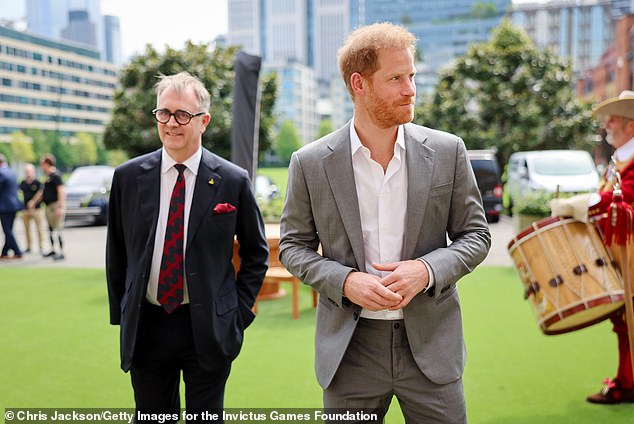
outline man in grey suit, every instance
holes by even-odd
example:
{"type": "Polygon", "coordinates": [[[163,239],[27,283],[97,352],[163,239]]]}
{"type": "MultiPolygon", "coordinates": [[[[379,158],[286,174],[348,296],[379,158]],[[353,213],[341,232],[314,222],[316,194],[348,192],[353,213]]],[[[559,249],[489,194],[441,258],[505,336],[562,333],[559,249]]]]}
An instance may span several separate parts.
{"type": "Polygon", "coordinates": [[[408,423],[466,423],[466,411],[462,382],[465,354],[457,281],[476,267],[486,256],[490,246],[490,235],[476,182],[462,140],[454,135],[412,124],[415,98],[414,36],[401,27],[385,23],[359,28],[351,34],[339,53],[339,68],[354,102],[354,117],[346,126],[296,151],[290,162],[287,194],[281,222],[280,259],[290,272],[319,292],[316,334],[316,375],[324,391],[324,407],[374,410],[382,419],[395,395],[408,423]]]}

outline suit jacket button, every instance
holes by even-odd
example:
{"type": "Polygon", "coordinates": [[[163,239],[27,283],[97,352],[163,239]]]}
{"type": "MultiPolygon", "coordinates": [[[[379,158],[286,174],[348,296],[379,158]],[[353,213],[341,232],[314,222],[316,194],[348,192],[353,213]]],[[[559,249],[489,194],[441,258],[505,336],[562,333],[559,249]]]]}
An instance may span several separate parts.
{"type": "Polygon", "coordinates": [[[356,312],[354,312],[353,315],[353,320],[356,321],[359,319],[359,314],[356,312]]]}

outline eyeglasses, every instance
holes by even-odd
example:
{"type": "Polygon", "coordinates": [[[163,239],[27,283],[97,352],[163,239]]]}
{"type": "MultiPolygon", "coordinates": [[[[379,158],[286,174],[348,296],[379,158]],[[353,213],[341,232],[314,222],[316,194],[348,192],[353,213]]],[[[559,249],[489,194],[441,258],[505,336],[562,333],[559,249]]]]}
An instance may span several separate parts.
{"type": "Polygon", "coordinates": [[[180,125],[186,125],[190,122],[192,118],[206,114],[205,112],[201,112],[194,114],[187,111],[181,110],[177,110],[173,113],[166,109],[153,109],[152,112],[157,122],[163,124],[167,124],[173,115],[176,121],[180,125]]]}

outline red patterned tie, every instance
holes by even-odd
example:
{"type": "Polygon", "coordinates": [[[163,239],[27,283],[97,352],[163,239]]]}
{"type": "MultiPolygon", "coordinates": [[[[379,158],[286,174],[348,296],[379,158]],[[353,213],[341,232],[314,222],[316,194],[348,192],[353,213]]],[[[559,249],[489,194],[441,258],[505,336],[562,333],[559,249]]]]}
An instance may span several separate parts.
{"type": "Polygon", "coordinates": [[[171,196],[163,250],[163,255],[159,274],[157,299],[168,314],[173,312],[183,301],[183,280],[184,276],[183,269],[184,223],[185,195],[185,182],[184,171],[187,167],[182,164],[178,164],[174,165],[178,172],[178,176],[171,196]]]}

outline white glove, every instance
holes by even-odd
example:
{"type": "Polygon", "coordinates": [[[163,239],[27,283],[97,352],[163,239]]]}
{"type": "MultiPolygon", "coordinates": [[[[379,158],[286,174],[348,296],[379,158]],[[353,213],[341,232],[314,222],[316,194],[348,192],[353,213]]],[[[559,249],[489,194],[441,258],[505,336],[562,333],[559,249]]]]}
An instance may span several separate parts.
{"type": "Polygon", "coordinates": [[[552,216],[571,217],[579,221],[586,223],[588,222],[588,210],[591,194],[579,194],[569,198],[557,199],[552,199],[549,204],[552,212],[552,216]]]}

